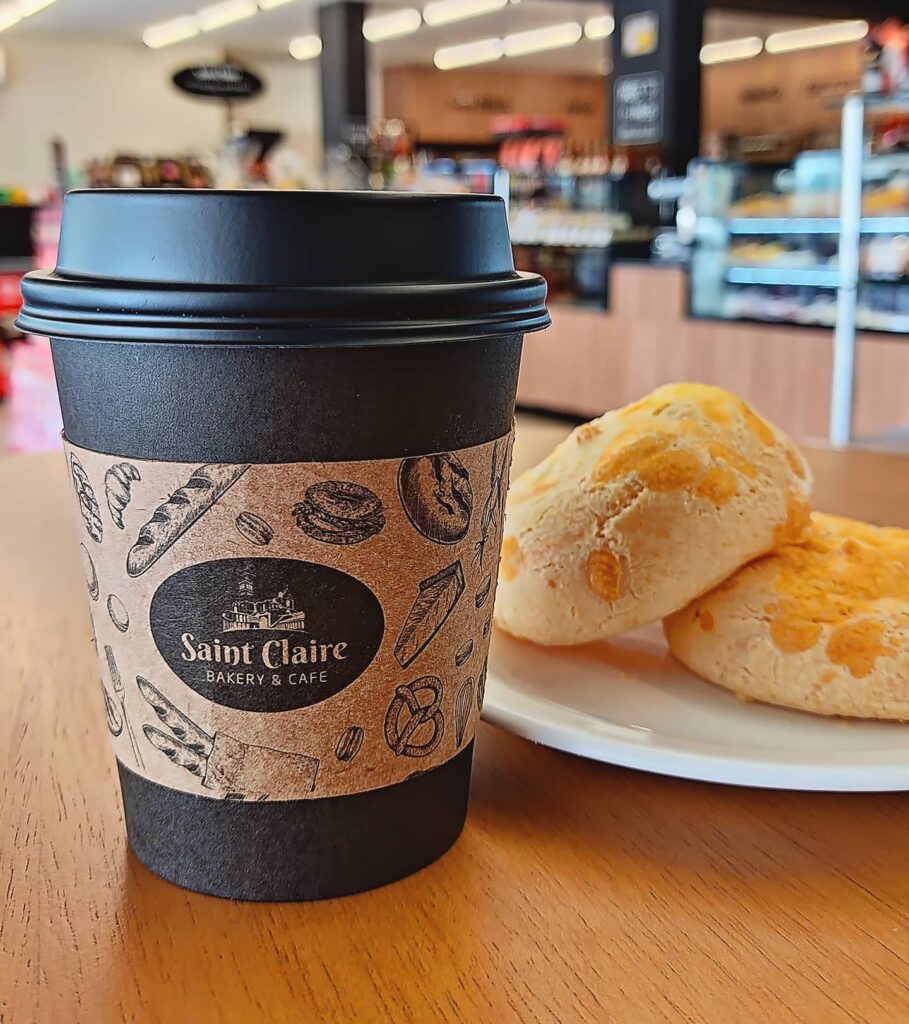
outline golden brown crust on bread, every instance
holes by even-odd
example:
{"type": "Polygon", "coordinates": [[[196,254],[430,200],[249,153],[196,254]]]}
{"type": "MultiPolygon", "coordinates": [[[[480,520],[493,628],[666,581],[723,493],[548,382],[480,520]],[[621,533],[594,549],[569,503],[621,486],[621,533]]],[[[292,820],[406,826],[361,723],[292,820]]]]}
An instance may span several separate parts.
{"type": "Polygon", "coordinates": [[[672,652],[694,672],[745,697],[828,715],[909,720],[909,531],[877,527],[816,513],[804,538],[744,567],[719,587],[665,620],[665,630],[672,652]]]}
{"type": "Polygon", "coordinates": [[[539,465],[515,481],[509,494],[496,618],[504,630],[542,644],[582,643],[606,637],[667,615],[715,585],[748,560],[771,550],[778,542],[799,537],[808,520],[808,469],[792,443],[742,400],[721,389],[694,383],[664,386],[638,402],[579,427],[539,465]]]}

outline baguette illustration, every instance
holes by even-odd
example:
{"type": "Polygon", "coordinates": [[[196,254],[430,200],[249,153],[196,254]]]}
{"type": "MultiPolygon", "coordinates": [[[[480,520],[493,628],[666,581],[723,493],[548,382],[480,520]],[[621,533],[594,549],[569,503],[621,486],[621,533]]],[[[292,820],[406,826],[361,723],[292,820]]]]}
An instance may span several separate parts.
{"type": "Polygon", "coordinates": [[[219,798],[237,800],[272,800],[297,799],[302,791],[314,791],[320,763],[319,759],[311,756],[247,743],[221,731],[209,735],[173,704],[146,678],[136,677],[140,692],[172,735],[151,725],[143,725],[143,732],[147,740],[173,762],[201,780],[202,788],[219,798]]]}
{"type": "Polygon", "coordinates": [[[159,719],[182,743],[201,757],[210,756],[214,740],[186,716],[174,705],[148,680],[141,676],[137,676],[136,680],[140,693],[151,706],[159,719]]]}
{"type": "Polygon", "coordinates": [[[465,584],[462,566],[459,560],[431,577],[424,579],[419,586],[419,592],[403,626],[394,650],[395,657],[403,668],[410,665],[440,630],[464,592],[465,584]]]}
{"type": "Polygon", "coordinates": [[[103,524],[101,519],[100,510],[95,493],[87,474],[80,461],[72,452],[70,458],[71,479],[79,504],[80,512],[89,536],[97,543],[101,543],[103,535],[103,524]]]}
{"type": "Polygon", "coordinates": [[[202,516],[206,513],[247,470],[249,465],[210,464],[196,468],[185,485],[179,489],[163,504],[158,508],[152,517],[141,529],[137,539],[127,556],[127,573],[135,578],[146,571],[202,516]]]}

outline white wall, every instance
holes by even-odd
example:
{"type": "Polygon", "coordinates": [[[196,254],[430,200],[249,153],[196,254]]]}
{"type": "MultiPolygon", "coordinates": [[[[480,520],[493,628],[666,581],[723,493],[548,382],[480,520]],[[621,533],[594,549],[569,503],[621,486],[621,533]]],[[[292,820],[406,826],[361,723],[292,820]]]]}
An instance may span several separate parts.
{"type": "MultiPolygon", "coordinates": [[[[70,164],[81,168],[88,159],[123,152],[152,155],[176,155],[215,149],[223,138],[225,121],[222,103],[193,98],[177,90],[170,81],[173,72],[190,64],[222,58],[221,50],[183,43],[177,51],[152,51],[140,45],[72,37],[9,36],[2,40],[8,64],[7,82],[0,86],[0,184],[38,185],[52,182],[50,139],[58,136],[65,141],[70,164]]],[[[293,143],[316,163],[320,144],[320,106],[318,62],[298,63],[289,58],[259,59],[251,57],[243,62],[263,77],[266,87],[263,95],[237,108],[242,119],[255,125],[285,130],[293,143]]]]}

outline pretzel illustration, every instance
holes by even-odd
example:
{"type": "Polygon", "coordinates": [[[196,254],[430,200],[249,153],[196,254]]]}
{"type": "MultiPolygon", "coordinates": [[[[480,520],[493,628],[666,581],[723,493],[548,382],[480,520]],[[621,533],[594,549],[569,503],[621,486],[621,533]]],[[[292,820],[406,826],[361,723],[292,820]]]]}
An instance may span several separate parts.
{"type": "Polygon", "coordinates": [[[407,684],[399,685],[389,705],[385,720],[385,740],[397,756],[424,757],[432,753],[439,745],[444,735],[445,725],[441,705],[443,690],[441,681],[437,677],[423,676],[407,684]]]}

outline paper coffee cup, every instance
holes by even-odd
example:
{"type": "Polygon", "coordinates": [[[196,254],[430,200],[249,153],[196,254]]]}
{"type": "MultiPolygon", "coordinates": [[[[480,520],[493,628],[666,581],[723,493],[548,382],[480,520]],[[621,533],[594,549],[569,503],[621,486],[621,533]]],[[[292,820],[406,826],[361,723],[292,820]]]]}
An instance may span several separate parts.
{"type": "Polygon", "coordinates": [[[183,886],[226,897],[266,900],[322,898],[378,886],[420,869],[452,845],[464,823],[473,746],[482,700],[510,456],[515,393],[523,333],[547,326],[543,280],[513,270],[504,205],[493,197],[300,192],[94,191],[67,195],[57,269],[27,275],[19,327],[51,338],[64,424],[67,464],[79,513],[81,549],[100,664],[103,706],[118,762],[130,846],[149,869],[183,886]]]}

